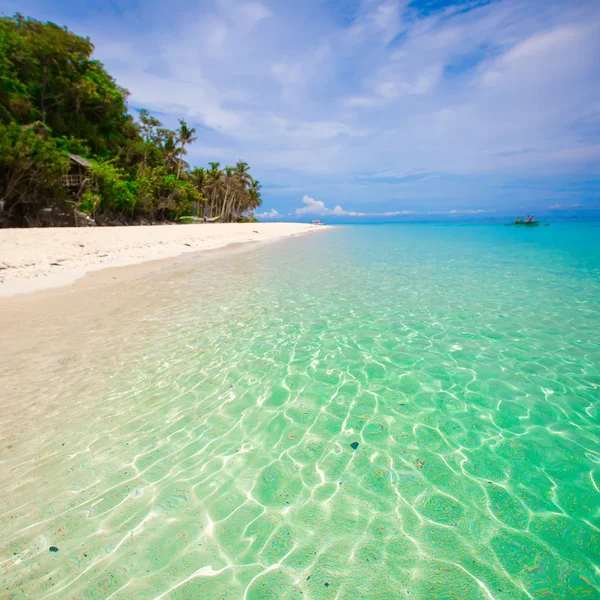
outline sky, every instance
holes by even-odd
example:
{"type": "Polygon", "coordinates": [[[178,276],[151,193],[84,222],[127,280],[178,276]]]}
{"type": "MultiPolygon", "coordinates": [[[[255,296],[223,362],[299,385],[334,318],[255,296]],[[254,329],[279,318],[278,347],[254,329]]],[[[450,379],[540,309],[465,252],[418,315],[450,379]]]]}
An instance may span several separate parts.
{"type": "Polygon", "coordinates": [[[130,90],[129,111],[146,108],[174,129],[180,116],[197,129],[198,141],[189,149],[188,162],[201,167],[214,159],[224,165],[244,159],[263,186],[262,219],[384,220],[447,217],[494,217],[522,213],[576,215],[600,209],[600,9],[598,0],[497,0],[493,1],[407,0],[103,0],[0,0],[0,13],[11,15],[16,12],[68,26],[75,33],[90,37],[101,60],[120,85],[130,90]]]}

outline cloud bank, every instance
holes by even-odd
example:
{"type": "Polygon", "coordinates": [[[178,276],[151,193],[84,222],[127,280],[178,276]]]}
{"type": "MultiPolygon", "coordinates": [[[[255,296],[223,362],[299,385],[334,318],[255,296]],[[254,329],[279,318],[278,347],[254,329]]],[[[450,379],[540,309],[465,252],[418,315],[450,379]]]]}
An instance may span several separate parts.
{"type": "Polygon", "coordinates": [[[97,56],[131,95],[131,108],[149,108],[171,127],[183,115],[198,131],[198,142],[189,149],[188,160],[199,165],[211,160],[232,164],[242,156],[265,185],[262,193],[267,204],[286,214],[295,209],[299,190],[308,189],[336,210],[342,198],[346,214],[451,211],[482,204],[482,210],[521,206],[533,209],[554,204],[587,204],[600,194],[600,69],[600,13],[596,0],[497,0],[493,2],[376,0],[345,0],[290,2],[282,0],[206,0],[199,5],[191,0],[182,0],[174,12],[171,5],[155,0],[139,3],[130,0],[88,1],[0,0],[0,12],[18,12],[64,24],[95,41],[97,56]]]}
{"type": "Polygon", "coordinates": [[[336,205],[333,209],[327,207],[324,202],[305,195],[302,199],[303,206],[296,209],[290,216],[299,217],[315,216],[354,217],[367,217],[371,218],[392,217],[415,215],[455,215],[468,214],[472,215],[484,213],[494,212],[494,209],[468,209],[462,210],[454,209],[447,211],[431,211],[423,213],[419,213],[411,210],[403,210],[380,212],[371,212],[349,211],[343,209],[340,205],[336,205]]]}

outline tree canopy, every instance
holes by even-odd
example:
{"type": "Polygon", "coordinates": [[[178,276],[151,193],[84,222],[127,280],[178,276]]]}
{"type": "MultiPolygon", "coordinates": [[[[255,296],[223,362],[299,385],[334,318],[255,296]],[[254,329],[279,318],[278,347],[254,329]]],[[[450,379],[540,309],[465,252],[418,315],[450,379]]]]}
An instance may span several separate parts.
{"type": "Polygon", "coordinates": [[[89,38],[83,38],[53,23],[45,23],[18,15],[0,18],[0,226],[22,226],[45,224],[44,215],[57,213],[70,220],[79,211],[100,223],[177,219],[187,215],[231,221],[252,217],[254,209],[261,205],[260,184],[253,179],[245,162],[221,169],[219,163],[210,163],[210,168],[191,167],[184,159],[188,147],[197,140],[196,131],[181,117],[177,131],[168,129],[145,109],[138,110],[136,119],[127,111],[128,94],[106,71],[102,63],[93,58],[94,47],[89,38]],[[86,159],[74,164],[73,155],[86,159]],[[75,166],[77,175],[70,176],[75,166]]]}

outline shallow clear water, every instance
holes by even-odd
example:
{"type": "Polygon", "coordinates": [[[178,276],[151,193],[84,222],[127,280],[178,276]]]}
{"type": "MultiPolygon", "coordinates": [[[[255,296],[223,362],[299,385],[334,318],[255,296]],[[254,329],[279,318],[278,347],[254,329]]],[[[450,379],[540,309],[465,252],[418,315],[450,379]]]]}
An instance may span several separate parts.
{"type": "Polygon", "coordinates": [[[0,368],[3,389],[0,448],[0,598],[364,598],[441,599],[600,598],[600,464],[600,226],[596,224],[555,224],[535,229],[482,225],[410,225],[346,227],[208,260],[199,259],[94,295],[85,292],[55,303],[0,334],[6,358],[0,368]]]}

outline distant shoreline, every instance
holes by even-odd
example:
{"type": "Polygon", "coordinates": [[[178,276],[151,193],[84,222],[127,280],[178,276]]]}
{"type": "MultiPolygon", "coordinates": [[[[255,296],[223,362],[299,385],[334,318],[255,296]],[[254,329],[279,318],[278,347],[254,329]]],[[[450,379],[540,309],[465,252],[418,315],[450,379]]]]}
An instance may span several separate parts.
{"type": "Polygon", "coordinates": [[[0,298],[8,297],[70,285],[88,274],[110,268],[127,266],[173,258],[189,253],[218,249],[234,244],[245,244],[249,242],[266,242],[309,232],[326,230],[326,227],[300,223],[233,223],[229,224],[200,224],[145,226],[134,227],[128,226],[100,228],[46,228],[0,229],[0,298]]]}

